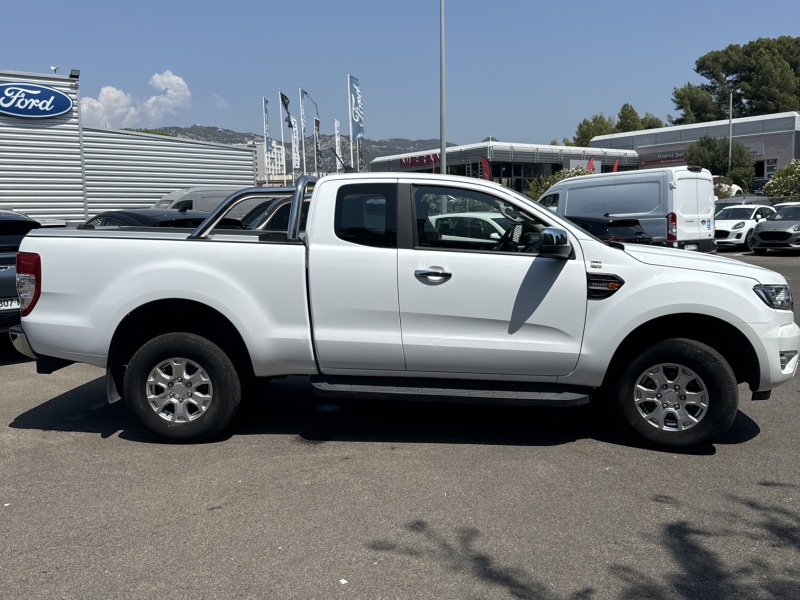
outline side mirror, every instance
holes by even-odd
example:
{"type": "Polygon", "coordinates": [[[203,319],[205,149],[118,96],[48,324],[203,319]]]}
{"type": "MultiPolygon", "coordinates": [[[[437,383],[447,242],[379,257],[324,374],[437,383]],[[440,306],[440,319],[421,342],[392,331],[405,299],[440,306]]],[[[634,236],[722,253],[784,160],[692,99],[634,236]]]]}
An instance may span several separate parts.
{"type": "Polygon", "coordinates": [[[489,238],[493,240],[499,240],[501,239],[501,235],[500,234],[495,232],[490,234],[489,238]]]}
{"type": "Polygon", "coordinates": [[[573,255],[573,250],[566,231],[562,229],[553,227],[546,227],[541,233],[539,249],[539,257],[545,257],[567,259],[573,255]]]}

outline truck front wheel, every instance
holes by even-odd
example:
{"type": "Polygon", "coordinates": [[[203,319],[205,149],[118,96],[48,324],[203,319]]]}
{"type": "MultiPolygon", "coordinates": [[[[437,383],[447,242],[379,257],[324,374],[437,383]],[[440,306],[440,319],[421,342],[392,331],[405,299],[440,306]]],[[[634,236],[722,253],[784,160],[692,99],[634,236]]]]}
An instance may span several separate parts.
{"type": "Polygon", "coordinates": [[[126,404],[140,421],[149,429],[160,436],[176,440],[199,442],[212,438],[231,422],[240,404],[241,388],[239,377],[234,365],[222,349],[202,336],[185,333],[170,333],[155,337],[142,346],[133,356],[126,370],[123,387],[126,404]]]}
{"type": "Polygon", "coordinates": [[[628,429],[647,442],[663,447],[682,448],[697,446],[718,440],[728,429],[736,416],[738,404],[738,391],[736,379],[729,365],[719,353],[709,346],[690,339],[669,339],[658,344],[638,356],[620,376],[614,390],[615,409],[619,419],[628,429]]]}

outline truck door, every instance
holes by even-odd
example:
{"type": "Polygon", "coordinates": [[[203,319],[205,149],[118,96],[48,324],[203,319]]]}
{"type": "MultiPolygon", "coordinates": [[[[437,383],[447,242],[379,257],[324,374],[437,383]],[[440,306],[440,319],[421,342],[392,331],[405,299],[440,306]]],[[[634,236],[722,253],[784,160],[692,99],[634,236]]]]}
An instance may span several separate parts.
{"type": "Polygon", "coordinates": [[[577,255],[575,261],[537,257],[539,237],[544,221],[499,197],[476,190],[451,186],[412,186],[410,196],[414,241],[399,250],[398,275],[404,350],[407,370],[424,372],[523,375],[551,378],[568,373],[574,369],[579,358],[585,319],[587,297],[586,271],[580,247],[573,241],[577,255]],[[508,233],[496,244],[487,246],[484,240],[450,239],[435,229],[429,217],[444,212],[448,214],[468,213],[497,221],[508,233]]]}
{"type": "Polygon", "coordinates": [[[397,181],[386,179],[354,184],[338,181],[320,182],[315,192],[316,199],[308,239],[308,279],[311,319],[316,353],[322,371],[329,373],[342,369],[405,370],[400,323],[397,275],[397,181]]]}
{"type": "Polygon", "coordinates": [[[700,214],[698,183],[700,179],[692,172],[679,172],[677,176],[675,194],[675,210],[677,226],[677,241],[682,242],[698,242],[701,238],[701,227],[707,227],[706,217],[700,214]]]}

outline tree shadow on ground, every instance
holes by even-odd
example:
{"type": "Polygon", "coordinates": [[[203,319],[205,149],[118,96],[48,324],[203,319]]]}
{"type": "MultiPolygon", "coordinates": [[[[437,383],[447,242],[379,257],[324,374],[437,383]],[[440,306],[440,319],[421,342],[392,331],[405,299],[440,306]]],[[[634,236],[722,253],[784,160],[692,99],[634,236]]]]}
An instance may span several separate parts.
{"type": "MultiPolygon", "coordinates": [[[[475,548],[475,543],[480,534],[477,528],[471,527],[456,530],[453,542],[422,520],[414,520],[406,525],[406,529],[416,535],[418,544],[406,545],[384,540],[373,541],[367,544],[368,549],[379,552],[390,552],[401,555],[425,559],[437,563],[448,571],[468,576],[487,585],[502,588],[512,597],[521,600],[557,600],[565,597],[556,594],[544,584],[534,579],[522,569],[500,565],[497,561],[488,554],[475,548]]],[[[575,600],[593,598],[594,589],[586,588],[566,597],[575,600]]]]}
{"type": "MultiPolygon", "coordinates": [[[[298,436],[303,441],[316,444],[336,441],[553,446],[574,442],[581,439],[592,439],[616,445],[636,446],[635,441],[620,433],[602,407],[591,405],[568,408],[554,408],[398,401],[391,400],[325,399],[313,394],[308,378],[293,377],[249,387],[247,396],[235,421],[214,442],[224,441],[234,435],[290,434],[298,436]]],[[[122,438],[137,441],[158,441],[125,408],[123,402],[107,405],[104,378],[99,378],[52,399],[18,416],[10,425],[15,428],[68,431],[83,431],[107,437],[119,431],[122,438]]],[[[741,411],[722,443],[743,443],[758,434],[758,426],[741,411]]],[[[714,455],[714,446],[691,451],[691,454],[714,455]]]]}
{"type": "MultiPolygon", "coordinates": [[[[527,600],[588,599],[598,597],[632,600],[721,600],[767,598],[800,598],[800,513],[775,503],[727,494],[728,505],[725,510],[697,515],[706,525],[700,526],[685,520],[664,523],[655,539],[648,534],[643,540],[646,546],[657,545],[652,549],[641,547],[629,564],[613,564],[608,568],[618,583],[614,590],[588,588],[563,594],[537,580],[525,568],[502,565],[488,553],[475,547],[480,531],[473,527],[456,529],[452,535],[442,534],[424,520],[410,521],[404,528],[415,537],[410,541],[373,540],[365,544],[369,550],[424,560],[452,573],[469,577],[486,585],[501,588],[512,598],[527,600]],[[769,557],[763,552],[756,558],[747,559],[745,553],[728,553],[725,559],[721,551],[749,547],[764,545],[772,549],[769,557]],[[655,570],[667,560],[663,576],[655,577],[644,572],[655,570]],[[718,529],[708,525],[709,521],[722,524],[718,529]]],[[[765,488],[786,488],[787,493],[796,494],[798,485],[761,481],[765,488]]],[[[652,498],[652,502],[680,506],[680,501],[670,496],[659,495],[652,498]]],[[[606,578],[598,574],[598,580],[606,578]]]]}

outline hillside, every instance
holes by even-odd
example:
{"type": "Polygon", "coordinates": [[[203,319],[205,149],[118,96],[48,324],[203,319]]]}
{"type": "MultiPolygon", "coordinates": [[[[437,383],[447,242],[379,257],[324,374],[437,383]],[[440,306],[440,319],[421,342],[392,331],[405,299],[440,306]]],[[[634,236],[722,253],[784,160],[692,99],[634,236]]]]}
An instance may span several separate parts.
{"type": "MultiPolygon", "coordinates": [[[[211,126],[193,125],[189,127],[169,126],[142,131],[203,141],[227,144],[242,144],[263,143],[263,135],[245,132],[240,132],[211,126]]],[[[365,165],[368,165],[373,159],[383,156],[424,151],[439,148],[439,138],[414,140],[402,138],[395,138],[380,140],[365,139],[363,145],[365,165]]],[[[320,135],[320,141],[323,157],[324,171],[335,171],[335,160],[332,150],[335,146],[335,139],[333,135],[320,135]]],[[[313,136],[307,135],[305,140],[306,160],[308,171],[313,171],[313,136]]],[[[349,165],[350,151],[349,136],[343,132],[341,139],[343,159],[349,165]]],[[[287,165],[291,165],[290,140],[287,136],[285,140],[287,147],[287,165]]],[[[454,146],[455,142],[447,145],[454,146]]]]}

